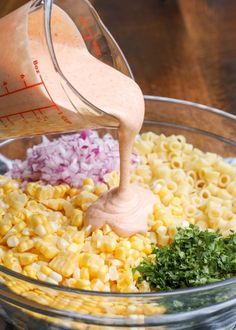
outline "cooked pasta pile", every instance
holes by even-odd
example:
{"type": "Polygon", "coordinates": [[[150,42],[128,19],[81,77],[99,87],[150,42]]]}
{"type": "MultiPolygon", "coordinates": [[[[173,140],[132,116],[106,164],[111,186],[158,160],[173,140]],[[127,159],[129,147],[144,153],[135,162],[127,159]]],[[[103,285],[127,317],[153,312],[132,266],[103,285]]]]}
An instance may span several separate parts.
{"type": "Polygon", "coordinates": [[[80,188],[72,188],[67,183],[55,186],[32,182],[27,184],[25,188],[21,188],[20,180],[14,180],[3,175],[0,179],[0,213],[1,217],[0,236],[0,260],[1,264],[15,271],[39,280],[70,287],[97,291],[134,292],[151,291],[147,282],[138,283],[138,274],[131,271],[145,258],[152,253],[153,245],[163,246],[172,243],[178,227],[186,227],[194,223],[202,229],[219,230],[225,237],[232,231],[236,232],[236,167],[228,164],[218,155],[211,153],[205,153],[187,143],[183,136],[169,136],[159,135],[149,132],[137,137],[135,144],[135,149],[141,160],[132,171],[132,182],[138,182],[152,190],[156,196],[157,200],[152,213],[148,220],[148,233],[144,235],[138,234],[128,238],[122,238],[115,234],[109,226],[105,225],[102,229],[93,231],[88,227],[83,227],[83,216],[88,207],[104,192],[108,189],[118,185],[119,177],[116,172],[110,173],[105,183],[95,184],[92,178],[86,178],[80,188]]]}

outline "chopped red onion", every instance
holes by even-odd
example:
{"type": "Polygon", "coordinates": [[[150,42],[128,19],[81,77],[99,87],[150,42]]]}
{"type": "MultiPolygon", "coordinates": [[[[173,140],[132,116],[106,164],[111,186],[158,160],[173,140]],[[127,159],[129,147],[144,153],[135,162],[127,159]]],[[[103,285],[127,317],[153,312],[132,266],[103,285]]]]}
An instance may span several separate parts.
{"type": "MultiPolygon", "coordinates": [[[[25,161],[17,160],[13,160],[12,168],[8,173],[13,179],[21,179],[25,182],[40,181],[46,184],[58,185],[56,184],[66,183],[73,187],[77,187],[81,186],[84,179],[88,177],[92,178],[95,183],[104,182],[104,176],[109,173],[115,170],[119,173],[119,146],[118,141],[113,138],[110,134],[106,134],[101,139],[96,131],[88,130],[84,130],[77,134],[64,135],[57,139],[50,141],[44,136],[42,143],[27,150],[27,156],[25,161]]],[[[139,163],[139,156],[133,153],[132,160],[133,167],[139,163]]]]}

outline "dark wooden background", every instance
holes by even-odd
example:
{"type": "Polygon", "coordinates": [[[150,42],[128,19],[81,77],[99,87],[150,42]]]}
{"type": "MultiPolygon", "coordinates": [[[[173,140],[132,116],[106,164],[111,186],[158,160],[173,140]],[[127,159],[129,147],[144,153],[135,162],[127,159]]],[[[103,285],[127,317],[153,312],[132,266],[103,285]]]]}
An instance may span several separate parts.
{"type": "MultiPolygon", "coordinates": [[[[126,56],[136,79],[145,94],[164,96],[189,100],[217,107],[230,112],[236,114],[236,0],[93,0],[93,4],[119,44],[126,56]]],[[[0,0],[0,16],[25,2],[25,0],[0,0]]]]}

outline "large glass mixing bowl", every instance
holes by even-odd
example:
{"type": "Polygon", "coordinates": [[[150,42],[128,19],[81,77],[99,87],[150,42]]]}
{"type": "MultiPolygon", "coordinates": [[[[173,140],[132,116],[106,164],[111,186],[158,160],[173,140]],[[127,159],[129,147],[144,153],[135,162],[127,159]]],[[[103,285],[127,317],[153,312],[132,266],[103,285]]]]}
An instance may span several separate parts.
{"type": "MultiPolygon", "coordinates": [[[[153,329],[163,330],[168,329],[176,330],[185,329],[194,329],[231,330],[236,328],[236,277],[231,279],[205,286],[169,292],[130,294],[106,293],[78,290],[53,285],[31,279],[0,266],[0,314],[10,322],[20,329],[52,329],[79,329],[83,330],[98,329],[126,329],[130,328],[153,329]],[[24,296],[26,291],[28,298],[24,296]]],[[[188,141],[204,151],[216,152],[226,158],[236,157],[236,117],[216,109],[188,102],[158,97],[146,97],[146,119],[142,130],[167,134],[180,134],[185,135],[188,141]]],[[[23,158],[28,147],[41,141],[41,137],[5,141],[0,144],[0,152],[10,158],[23,158]]]]}

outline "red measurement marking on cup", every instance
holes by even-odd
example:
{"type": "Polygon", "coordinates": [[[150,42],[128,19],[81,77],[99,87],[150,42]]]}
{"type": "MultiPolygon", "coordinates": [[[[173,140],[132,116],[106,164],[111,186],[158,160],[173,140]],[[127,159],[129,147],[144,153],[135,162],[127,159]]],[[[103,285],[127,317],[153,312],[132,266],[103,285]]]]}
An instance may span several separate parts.
{"type": "Polygon", "coordinates": [[[23,74],[21,74],[20,77],[23,82],[25,87],[27,87],[27,84],[25,80],[25,75],[23,74]]]}
{"type": "Polygon", "coordinates": [[[48,118],[45,112],[52,109],[56,110],[58,115],[60,116],[63,121],[69,124],[72,122],[68,119],[58,105],[54,102],[48,90],[40,73],[38,66],[38,61],[36,60],[33,62],[36,72],[39,76],[40,81],[33,84],[27,84],[25,77],[23,73],[19,75],[21,82],[22,80],[23,87],[17,89],[11,90],[8,85],[8,82],[4,81],[2,84],[5,92],[2,94],[0,94],[0,98],[6,97],[14,94],[22,92],[26,90],[35,88],[41,85],[45,90],[49,98],[50,102],[48,105],[41,107],[31,109],[27,109],[23,111],[18,112],[1,116],[0,117],[0,123],[5,127],[7,127],[14,124],[14,120],[16,116],[22,118],[27,124],[28,120],[24,115],[31,112],[38,121],[42,118],[47,122],[48,118]]]}
{"type": "MultiPolygon", "coordinates": [[[[5,87],[6,93],[2,94],[0,94],[0,98],[3,97],[13,94],[26,90],[32,88],[42,85],[44,84],[42,82],[38,82],[40,83],[36,83],[28,86],[27,85],[21,88],[10,91],[8,90],[7,85],[5,87]]],[[[24,83],[26,84],[25,80],[24,83]]]]}
{"type": "Polygon", "coordinates": [[[5,80],[3,83],[3,87],[5,88],[6,93],[4,94],[8,94],[9,93],[7,85],[8,84],[5,80]]]}
{"type": "Polygon", "coordinates": [[[85,42],[91,41],[96,55],[98,57],[102,56],[101,55],[101,51],[100,46],[99,46],[97,41],[94,37],[92,31],[88,25],[86,18],[84,16],[80,16],[79,19],[81,24],[83,28],[83,32],[82,35],[85,42]]]}

